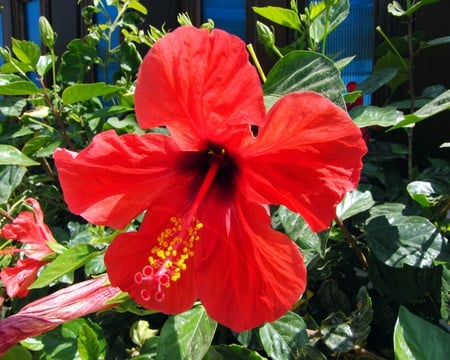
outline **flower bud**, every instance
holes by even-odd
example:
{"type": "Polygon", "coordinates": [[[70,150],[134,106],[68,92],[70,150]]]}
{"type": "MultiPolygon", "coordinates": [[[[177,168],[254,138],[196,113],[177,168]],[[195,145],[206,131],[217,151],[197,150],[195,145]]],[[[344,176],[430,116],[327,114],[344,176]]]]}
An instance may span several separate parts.
{"type": "Polygon", "coordinates": [[[41,39],[44,45],[50,48],[53,48],[55,44],[56,36],[56,35],[51,25],[48,21],[43,15],[39,19],[39,29],[41,37],[41,39]]]}
{"type": "Polygon", "coordinates": [[[257,29],[258,39],[266,48],[271,49],[275,46],[275,36],[273,32],[270,28],[270,27],[258,21],[257,20],[256,26],[257,24],[257,29]]]}

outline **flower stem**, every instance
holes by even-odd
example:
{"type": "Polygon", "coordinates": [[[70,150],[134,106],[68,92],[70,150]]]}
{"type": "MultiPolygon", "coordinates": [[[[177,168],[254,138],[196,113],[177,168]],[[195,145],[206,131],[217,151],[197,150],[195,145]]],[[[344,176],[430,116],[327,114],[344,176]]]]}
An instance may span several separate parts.
{"type": "Polygon", "coordinates": [[[367,260],[365,256],[357,244],[354,237],[353,236],[349,231],[340,218],[336,216],[335,221],[339,227],[343,232],[347,240],[348,240],[356,255],[362,264],[364,268],[368,268],[368,264],[367,260]]]}

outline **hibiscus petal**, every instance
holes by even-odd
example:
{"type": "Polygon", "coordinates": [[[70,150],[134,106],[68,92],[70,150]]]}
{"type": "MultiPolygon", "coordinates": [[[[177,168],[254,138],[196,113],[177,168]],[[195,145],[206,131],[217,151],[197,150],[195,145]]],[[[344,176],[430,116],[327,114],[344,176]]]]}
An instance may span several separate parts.
{"type": "Polygon", "coordinates": [[[149,257],[154,255],[151,250],[159,246],[158,237],[167,229],[171,227],[170,218],[177,217],[182,213],[189,201],[185,195],[178,194],[174,196],[160,198],[148,211],[140,230],[136,232],[130,232],[119,235],[108,248],[105,257],[106,266],[111,283],[125,291],[138,303],[146,308],[170,314],[178,313],[188,310],[193,304],[197,297],[196,287],[194,281],[194,268],[188,261],[186,270],[181,272],[181,277],[176,281],[170,281],[170,287],[160,287],[165,298],[158,302],[156,294],[157,289],[155,281],[137,283],[135,279],[136,273],[142,273],[144,267],[149,267],[149,257]]]}
{"type": "Polygon", "coordinates": [[[135,106],[139,124],[145,129],[166,124],[175,141],[181,148],[192,150],[204,149],[207,141],[224,140],[233,136],[233,132],[248,129],[250,124],[263,125],[265,117],[265,112],[260,81],[254,68],[249,64],[245,44],[237,37],[220,30],[197,29],[190,26],[183,26],[170,33],[157,42],[144,59],[139,71],[135,94],[135,106]]]}
{"type": "Polygon", "coordinates": [[[13,267],[4,268],[0,273],[0,277],[6,289],[8,296],[12,298],[15,297],[23,297],[27,296],[29,292],[28,287],[35,281],[37,274],[39,270],[46,262],[39,261],[31,258],[22,260],[18,260],[15,266],[13,267]]]}
{"type": "Polygon", "coordinates": [[[295,243],[282,233],[273,230],[270,226],[270,218],[266,209],[259,205],[247,203],[244,198],[235,198],[233,203],[221,200],[221,195],[210,193],[199,216],[205,224],[204,239],[200,240],[201,253],[196,259],[197,274],[196,278],[200,298],[208,313],[212,318],[238,332],[251,329],[264,323],[274,321],[286,313],[304,292],[306,285],[306,270],[303,259],[295,243]]]}
{"type": "Polygon", "coordinates": [[[48,247],[47,242],[53,242],[55,241],[48,227],[44,222],[44,217],[42,211],[38,202],[34,199],[28,198],[26,202],[32,205],[34,213],[29,211],[23,211],[17,216],[11,224],[6,224],[2,229],[0,233],[2,237],[19,241],[30,246],[20,250],[25,253],[28,257],[38,260],[54,252],[48,247]]]}
{"type": "Polygon", "coordinates": [[[169,137],[159,134],[149,134],[141,135],[131,134],[119,136],[113,131],[107,131],[95,136],[90,145],[78,154],[64,149],[56,149],[54,157],[65,199],[71,211],[82,216],[90,222],[100,225],[107,225],[117,228],[123,228],[135,217],[148,207],[155,197],[173,187],[180,187],[189,182],[191,177],[188,173],[183,173],[183,157],[179,150],[169,137]]]}
{"type": "Polygon", "coordinates": [[[361,133],[346,112],[321,95],[311,92],[300,92],[286,95],[269,110],[267,124],[260,130],[256,140],[244,147],[240,155],[241,167],[246,171],[241,173],[240,187],[244,193],[256,202],[274,204],[282,204],[301,214],[315,232],[328,227],[335,214],[335,207],[347,192],[357,187],[362,166],[361,158],[366,152],[366,146],[361,137],[361,133]]]}

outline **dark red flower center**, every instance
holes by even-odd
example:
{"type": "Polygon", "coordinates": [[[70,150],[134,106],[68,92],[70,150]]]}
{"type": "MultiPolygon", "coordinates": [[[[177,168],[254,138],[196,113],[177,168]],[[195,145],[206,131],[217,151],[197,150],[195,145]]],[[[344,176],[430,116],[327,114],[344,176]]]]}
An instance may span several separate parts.
{"type": "Polygon", "coordinates": [[[165,299],[164,290],[180,279],[183,271],[187,269],[187,261],[195,255],[194,248],[195,242],[200,239],[199,232],[203,225],[195,216],[199,206],[207,194],[212,185],[216,184],[225,191],[229,190],[233,175],[234,166],[225,149],[217,146],[210,146],[206,152],[197,153],[190,159],[189,166],[195,166],[202,174],[203,178],[190,209],[184,217],[170,217],[169,226],[162,231],[157,240],[157,245],[152,249],[146,265],[134,277],[134,282],[142,288],[140,295],[143,301],[148,301],[152,298],[159,302],[165,299]]]}

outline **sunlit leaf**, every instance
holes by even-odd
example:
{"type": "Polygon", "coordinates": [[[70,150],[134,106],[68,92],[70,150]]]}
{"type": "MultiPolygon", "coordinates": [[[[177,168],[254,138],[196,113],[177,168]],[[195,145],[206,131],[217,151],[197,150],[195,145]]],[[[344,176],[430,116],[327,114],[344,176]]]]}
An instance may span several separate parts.
{"type": "Polygon", "coordinates": [[[327,97],[339,106],[345,109],[345,104],[342,94],[346,89],[341,79],[339,70],[334,66],[333,61],[323,55],[310,51],[292,51],[286,55],[276,63],[267,76],[267,80],[263,87],[264,91],[266,106],[271,107],[280,97],[293,91],[308,90],[317,92],[327,97]]]}
{"type": "Polygon", "coordinates": [[[265,352],[269,355],[271,359],[278,360],[283,360],[287,358],[297,358],[297,351],[302,347],[308,344],[309,339],[306,330],[306,324],[300,316],[292,312],[289,312],[273,323],[267,323],[259,328],[259,333],[265,352]]]}
{"type": "Polygon", "coordinates": [[[443,260],[450,260],[450,246],[442,235],[438,230],[428,219],[418,216],[404,216],[400,214],[392,214],[373,218],[368,223],[366,229],[365,238],[370,248],[379,260],[389,266],[401,268],[406,264],[412,266],[422,268],[432,267],[434,259],[443,260]]]}
{"type": "Polygon", "coordinates": [[[74,271],[83,265],[92,258],[97,255],[97,250],[92,246],[85,244],[80,244],[68,249],[45,267],[36,280],[28,289],[35,289],[45,287],[58,279],[65,274],[74,271]]]}
{"type": "Polygon", "coordinates": [[[160,334],[160,339],[157,350],[157,359],[161,360],[166,359],[180,360],[184,359],[201,360],[208,350],[213,338],[217,326],[216,322],[209,318],[203,306],[196,306],[192,309],[179,315],[171,316],[165,323],[160,334]]]}
{"type": "Polygon", "coordinates": [[[272,6],[261,7],[253,6],[252,8],[255,13],[275,23],[295,30],[299,30],[301,25],[299,16],[294,10],[288,9],[280,7],[272,6]]]}
{"type": "Polygon", "coordinates": [[[355,215],[370,209],[375,203],[370,192],[370,191],[361,192],[361,191],[356,190],[351,192],[348,192],[344,198],[341,202],[336,208],[336,214],[341,220],[345,220],[355,215]]]}
{"type": "Polygon", "coordinates": [[[108,85],[102,82],[97,83],[75,84],[70,86],[65,89],[62,94],[62,99],[65,104],[72,104],[74,103],[88,100],[94,97],[109,95],[121,91],[122,89],[121,87],[112,85],[108,85]]]}
{"type": "Polygon", "coordinates": [[[0,144],[0,165],[11,165],[30,166],[39,165],[39,163],[34,161],[25,155],[17,149],[10,145],[0,144]]]}
{"type": "Polygon", "coordinates": [[[358,127],[362,128],[375,125],[378,126],[387,127],[392,126],[398,124],[403,121],[405,117],[403,113],[395,108],[390,106],[380,107],[370,105],[368,106],[359,106],[355,107],[350,110],[350,115],[358,127]]]}

